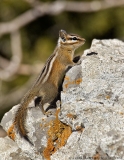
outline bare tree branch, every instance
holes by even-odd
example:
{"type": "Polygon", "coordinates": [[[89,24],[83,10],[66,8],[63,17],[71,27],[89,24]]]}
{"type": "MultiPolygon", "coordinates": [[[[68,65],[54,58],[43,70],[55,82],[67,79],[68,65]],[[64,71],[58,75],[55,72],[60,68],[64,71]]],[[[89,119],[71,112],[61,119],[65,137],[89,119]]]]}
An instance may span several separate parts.
{"type": "Polygon", "coordinates": [[[6,59],[0,56],[0,68],[4,69],[4,68],[8,67],[9,63],[10,63],[9,60],[6,59]]]}
{"type": "Polygon", "coordinates": [[[19,67],[18,74],[23,75],[29,75],[27,76],[31,75],[38,74],[41,72],[41,68],[42,69],[44,64],[43,63],[39,63],[41,64],[31,65],[23,64],[19,67]]]}
{"type": "Polygon", "coordinates": [[[119,1],[115,0],[101,0],[103,1],[99,1],[85,2],[78,2],[77,4],[77,1],[69,2],[67,2],[66,9],[65,9],[66,11],[81,12],[95,12],[101,10],[107,9],[109,8],[116,7],[124,5],[124,1],[122,0],[117,0],[119,1]]]}
{"type": "Polygon", "coordinates": [[[18,103],[21,98],[23,97],[26,92],[27,92],[28,88],[30,88],[34,80],[34,77],[31,77],[26,84],[21,87],[22,88],[17,88],[13,90],[13,91],[6,95],[1,95],[0,100],[0,108],[1,112],[3,110],[10,109],[7,107],[12,106],[13,106],[13,105],[18,103]]]}
{"type": "Polygon", "coordinates": [[[104,0],[102,1],[96,1],[88,2],[66,1],[57,1],[50,3],[41,3],[41,5],[39,5],[39,2],[37,6],[34,5],[34,8],[31,9],[27,11],[13,20],[9,22],[4,23],[0,23],[0,36],[10,33],[16,30],[18,30],[22,27],[23,27],[29,23],[33,21],[39,17],[49,14],[50,15],[56,15],[60,13],[65,11],[72,12],[95,12],[101,10],[107,9],[112,7],[116,7],[124,5],[124,0],[104,0]]]}
{"type": "Polygon", "coordinates": [[[2,70],[0,72],[0,79],[3,80],[7,80],[14,75],[17,71],[20,65],[22,57],[21,42],[20,34],[19,31],[15,30],[17,31],[12,32],[11,35],[11,46],[12,54],[12,58],[8,66],[2,70]]]}
{"type": "MultiPolygon", "coordinates": [[[[20,65],[17,72],[18,75],[25,75],[30,76],[31,75],[38,74],[41,70],[42,66],[43,68],[44,63],[40,62],[42,63],[33,64],[35,65],[24,64],[20,64],[20,65]]],[[[3,69],[8,67],[10,63],[10,61],[2,57],[0,57],[0,67],[3,69]]]]}

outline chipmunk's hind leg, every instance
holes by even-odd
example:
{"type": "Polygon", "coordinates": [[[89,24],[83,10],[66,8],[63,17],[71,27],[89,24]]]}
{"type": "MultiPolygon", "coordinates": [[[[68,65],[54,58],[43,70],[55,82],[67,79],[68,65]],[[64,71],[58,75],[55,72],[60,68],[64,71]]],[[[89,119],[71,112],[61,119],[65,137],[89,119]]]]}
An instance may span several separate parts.
{"type": "Polygon", "coordinates": [[[74,63],[78,63],[79,59],[80,61],[81,56],[80,55],[75,57],[74,56],[73,61],[74,63]]]}
{"type": "Polygon", "coordinates": [[[60,100],[60,93],[58,93],[58,94],[52,102],[50,102],[48,108],[47,107],[46,112],[50,109],[56,108],[56,104],[57,100],[60,100]]]}
{"type": "Polygon", "coordinates": [[[47,114],[46,113],[43,107],[43,100],[42,96],[40,96],[36,98],[34,104],[35,102],[35,107],[40,107],[42,111],[43,114],[47,114]]]}
{"type": "Polygon", "coordinates": [[[41,96],[37,96],[39,97],[35,98],[35,102],[33,103],[35,103],[35,107],[39,107],[44,115],[46,114],[46,112],[43,107],[44,105],[43,101],[43,97],[41,96]]]}
{"type": "Polygon", "coordinates": [[[42,99],[42,97],[40,96],[36,98],[35,97],[34,104],[35,102],[35,107],[39,106],[40,102],[42,99]]]}

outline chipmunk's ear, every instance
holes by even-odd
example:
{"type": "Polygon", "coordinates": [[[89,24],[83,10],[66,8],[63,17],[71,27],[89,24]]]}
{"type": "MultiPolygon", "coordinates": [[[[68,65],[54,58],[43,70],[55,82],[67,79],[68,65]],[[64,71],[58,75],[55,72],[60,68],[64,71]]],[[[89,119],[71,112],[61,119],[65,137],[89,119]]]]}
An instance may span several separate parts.
{"type": "Polygon", "coordinates": [[[65,30],[60,30],[59,32],[59,36],[64,43],[66,40],[66,38],[67,34],[65,30]]]}

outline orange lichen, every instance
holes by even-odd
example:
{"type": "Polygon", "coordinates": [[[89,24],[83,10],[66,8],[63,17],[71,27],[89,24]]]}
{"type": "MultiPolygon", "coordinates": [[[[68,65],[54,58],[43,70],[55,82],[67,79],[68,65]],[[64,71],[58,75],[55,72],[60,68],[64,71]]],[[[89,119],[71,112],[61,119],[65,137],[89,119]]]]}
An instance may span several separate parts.
{"type": "Polygon", "coordinates": [[[65,76],[64,80],[65,79],[66,80],[70,80],[70,77],[65,76]]]}
{"type": "Polygon", "coordinates": [[[75,84],[78,85],[82,82],[82,78],[79,78],[75,80],[71,81],[70,80],[69,78],[65,78],[66,82],[67,81],[65,85],[65,88],[68,88],[68,84],[69,85],[75,84]]]}
{"type": "Polygon", "coordinates": [[[110,95],[106,95],[106,99],[110,99],[112,97],[110,95]]]}
{"type": "Polygon", "coordinates": [[[124,113],[122,112],[118,112],[121,114],[119,115],[124,115],[124,113]]]}
{"type": "Polygon", "coordinates": [[[80,84],[82,82],[82,78],[78,78],[80,79],[77,79],[75,83],[78,84],[80,84]]]}
{"type": "Polygon", "coordinates": [[[82,132],[83,132],[84,128],[81,126],[77,126],[76,129],[77,131],[82,132]]]}
{"type": "Polygon", "coordinates": [[[7,135],[13,140],[15,140],[15,134],[14,129],[14,125],[13,123],[9,129],[8,128],[7,135]]]}
{"type": "Polygon", "coordinates": [[[71,119],[76,119],[77,116],[73,114],[69,113],[68,112],[67,117],[71,119]]]}
{"type": "Polygon", "coordinates": [[[64,88],[68,88],[69,83],[68,85],[67,82],[64,86],[66,87],[64,88]]]}
{"type": "Polygon", "coordinates": [[[100,160],[100,156],[99,153],[96,153],[93,157],[94,160],[100,160]]]}
{"type": "Polygon", "coordinates": [[[43,152],[44,156],[47,160],[50,160],[50,155],[51,155],[55,152],[55,148],[53,142],[49,137],[47,141],[47,146],[43,152]]]}
{"type": "Polygon", "coordinates": [[[60,112],[60,109],[56,111],[56,118],[49,123],[50,127],[48,130],[48,135],[47,146],[44,150],[43,153],[44,157],[48,160],[50,160],[50,156],[55,152],[56,152],[56,150],[65,145],[67,140],[70,135],[72,131],[71,132],[71,127],[70,127],[66,125],[61,122],[60,121],[58,117],[58,113],[60,112]]]}
{"type": "Polygon", "coordinates": [[[65,127],[61,135],[60,136],[60,141],[58,147],[59,148],[65,145],[69,136],[70,136],[71,132],[72,132],[70,127],[69,126],[65,126],[65,127]]]}

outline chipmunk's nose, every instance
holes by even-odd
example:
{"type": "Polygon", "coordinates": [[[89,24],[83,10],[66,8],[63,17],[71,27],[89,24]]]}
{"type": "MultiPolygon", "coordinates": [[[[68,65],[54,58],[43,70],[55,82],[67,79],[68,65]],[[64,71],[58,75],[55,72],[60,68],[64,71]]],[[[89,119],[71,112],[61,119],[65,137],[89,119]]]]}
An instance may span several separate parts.
{"type": "Polygon", "coordinates": [[[83,38],[82,39],[82,40],[85,44],[86,40],[83,38]]]}
{"type": "Polygon", "coordinates": [[[87,41],[83,38],[79,39],[84,43],[87,41]]]}

